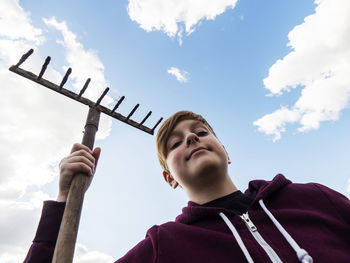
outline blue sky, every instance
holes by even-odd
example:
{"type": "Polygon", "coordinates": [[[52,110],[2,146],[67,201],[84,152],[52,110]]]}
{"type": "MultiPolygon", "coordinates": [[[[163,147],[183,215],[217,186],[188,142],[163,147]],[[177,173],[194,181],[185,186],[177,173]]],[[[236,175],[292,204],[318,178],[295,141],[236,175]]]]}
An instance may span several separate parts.
{"type": "MultiPolygon", "coordinates": [[[[319,182],[349,196],[350,172],[348,162],[350,151],[349,133],[350,67],[349,47],[350,5],[347,0],[285,1],[264,1],[224,0],[209,4],[205,1],[198,5],[196,1],[153,0],[105,1],[101,4],[94,1],[30,1],[0,0],[0,76],[3,94],[0,99],[2,127],[0,131],[1,145],[0,207],[4,212],[0,217],[0,262],[19,262],[23,259],[34,235],[43,200],[53,199],[57,196],[58,161],[68,154],[72,143],[80,141],[87,108],[23,79],[7,70],[25,52],[33,46],[35,52],[22,67],[37,73],[46,56],[53,58],[45,77],[58,84],[69,65],[74,69],[66,87],[74,91],[78,90],[89,76],[93,78],[86,96],[94,100],[108,85],[111,89],[103,104],[111,108],[120,96],[125,95],[126,99],[118,111],[126,116],[137,102],[141,105],[132,118],[139,121],[152,109],[153,113],[146,124],[152,127],[160,117],[168,117],[179,110],[187,109],[202,114],[212,125],[231,158],[230,175],[239,189],[245,190],[250,179],[271,179],[280,172],[296,183],[319,182]]],[[[156,158],[154,138],[126,124],[103,117],[96,144],[102,148],[102,154],[94,181],[86,196],[80,226],[75,262],[112,262],[122,256],[143,238],[148,228],[174,219],[189,200],[181,189],[172,190],[164,181],[156,158]]]]}

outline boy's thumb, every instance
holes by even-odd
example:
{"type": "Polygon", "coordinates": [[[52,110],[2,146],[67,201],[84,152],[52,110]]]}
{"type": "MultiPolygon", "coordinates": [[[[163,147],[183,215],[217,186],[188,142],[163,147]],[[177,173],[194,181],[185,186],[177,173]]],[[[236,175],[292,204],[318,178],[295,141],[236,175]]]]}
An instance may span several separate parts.
{"type": "Polygon", "coordinates": [[[96,160],[96,165],[97,163],[101,152],[101,148],[100,147],[96,147],[93,151],[93,153],[92,153],[96,160]]]}

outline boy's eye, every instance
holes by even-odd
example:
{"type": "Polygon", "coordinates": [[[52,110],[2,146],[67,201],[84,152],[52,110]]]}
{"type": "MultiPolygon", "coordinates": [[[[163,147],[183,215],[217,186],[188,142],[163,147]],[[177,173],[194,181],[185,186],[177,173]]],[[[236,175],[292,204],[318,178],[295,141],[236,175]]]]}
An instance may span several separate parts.
{"type": "Polygon", "coordinates": [[[178,141],[173,144],[172,145],[170,148],[171,150],[176,148],[177,147],[181,144],[181,141],[178,141]]]}
{"type": "Polygon", "coordinates": [[[197,136],[203,136],[207,135],[207,132],[205,131],[199,131],[197,134],[197,136]]]}

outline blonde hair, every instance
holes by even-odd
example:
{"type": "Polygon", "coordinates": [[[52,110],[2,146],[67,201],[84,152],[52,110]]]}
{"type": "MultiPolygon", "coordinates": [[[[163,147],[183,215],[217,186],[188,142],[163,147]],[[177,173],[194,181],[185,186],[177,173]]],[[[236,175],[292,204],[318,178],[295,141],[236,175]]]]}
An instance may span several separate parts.
{"type": "Polygon", "coordinates": [[[163,170],[169,172],[166,162],[167,154],[167,149],[166,145],[170,135],[179,122],[186,120],[196,120],[201,122],[206,125],[211,133],[216,136],[213,129],[205,119],[201,115],[194,113],[190,111],[179,111],[173,115],[163,122],[157,133],[156,138],[156,147],[158,159],[163,170]]]}

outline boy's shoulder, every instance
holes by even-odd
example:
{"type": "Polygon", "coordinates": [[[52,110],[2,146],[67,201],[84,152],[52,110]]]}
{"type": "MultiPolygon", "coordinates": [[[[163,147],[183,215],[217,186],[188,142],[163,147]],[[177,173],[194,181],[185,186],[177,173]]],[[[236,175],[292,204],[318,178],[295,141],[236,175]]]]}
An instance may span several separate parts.
{"type": "Polygon", "coordinates": [[[296,198],[300,197],[304,198],[310,195],[312,196],[319,195],[341,195],[341,194],[330,188],[324,185],[315,182],[303,183],[293,182],[285,177],[283,174],[278,174],[271,180],[253,180],[249,182],[248,189],[244,192],[250,192],[257,191],[258,193],[256,197],[257,200],[269,198],[271,196],[275,196],[275,194],[281,195],[285,195],[296,198]]]}
{"type": "Polygon", "coordinates": [[[273,207],[278,208],[298,208],[304,210],[329,212],[333,212],[335,214],[339,214],[344,213],[345,210],[350,212],[350,202],[348,198],[342,194],[324,185],[315,182],[305,183],[294,183],[281,174],[277,174],[271,181],[259,180],[250,181],[248,191],[258,191],[255,201],[258,207],[257,201],[262,199],[268,203],[273,207]]]}

